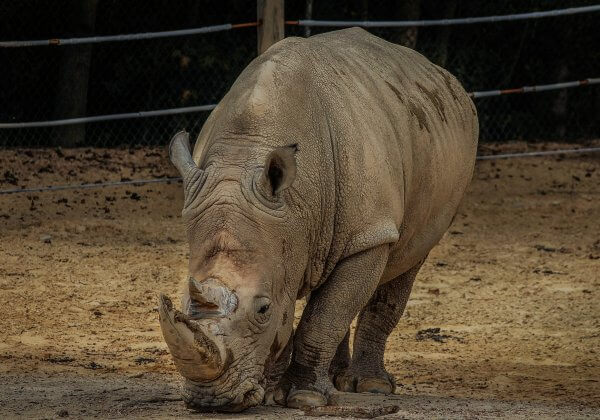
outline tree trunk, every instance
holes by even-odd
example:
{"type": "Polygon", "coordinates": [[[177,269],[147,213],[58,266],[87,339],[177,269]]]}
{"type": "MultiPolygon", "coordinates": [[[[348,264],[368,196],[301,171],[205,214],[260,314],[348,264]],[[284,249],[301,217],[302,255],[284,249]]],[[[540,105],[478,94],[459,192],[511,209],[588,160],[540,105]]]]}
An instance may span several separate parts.
{"type": "MultiPolygon", "coordinates": [[[[552,111],[555,128],[554,132],[557,140],[564,140],[567,134],[566,130],[566,126],[568,110],[568,89],[560,89],[557,93],[552,105],[552,111]]],[[[557,76],[556,81],[561,82],[569,80],[569,70],[567,64],[564,62],[558,66],[557,76]]]]}
{"type": "MultiPolygon", "coordinates": [[[[448,25],[437,28],[437,32],[434,38],[435,49],[432,55],[431,60],[436,64],[442,67],[445,67],[448,56],[448,45],[452,29],[452,26],[448,25]]],[[[443,12],[442,19],[452,19],[455,15],[457,7],[457,0],[447,0],[443,2],[443,12]]]]}
{"type": "MultiPolygon", "coordinates": [[[[418,20],[420,17],[420,0],[404,0],[399,2],[396,11],[398,20],[418,20]]],[[[415,49],[417,44],[418,31],[417,27],[400,28],[399,43],[404,46],[415,49]]]]}
{"type": "MultiPolygon", "coordinates": [[[[55,106],[55,119],[61,119],[81,117],[86,115],[88,85],[92,48],[91,43],[71,46],[55,47],[64,49],[58,82],[55,106]]],[[[94,30],[98,0],[81,0],[73,3],[77,9],[74,31],[80,36],[93,34],[94,30]]],[[[66,147],[72,147],[85,142],[85,124],[74,124],[55,128],[53,137],[55,145],[66,147]]]]}
{"type": "Polygon", "coordinates": [[[368,8],[369,0],[362,0],[361,3],[361,19],[364,20],[369,20],[369,10],[368,8]]]}

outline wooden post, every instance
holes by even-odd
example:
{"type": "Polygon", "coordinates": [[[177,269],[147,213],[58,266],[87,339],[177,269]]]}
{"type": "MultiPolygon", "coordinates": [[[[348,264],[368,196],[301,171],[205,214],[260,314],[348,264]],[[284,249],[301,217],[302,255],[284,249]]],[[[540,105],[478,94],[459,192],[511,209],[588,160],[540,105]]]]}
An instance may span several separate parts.
{"type": "Polygon", "coordinates": [[[265,51],[272,45],[284,38],[284,0],[257,0],[257,19],[259,23],[257,30],[258,55],[262,54],[265,51]]]}
{"type": "MultiPolygon", "coordinates": [[[[86,116],[89,80],[92,52],[92,43],[72,46],[63,47],[59,75],[57,80],[56,97],[54,105],[54,118],[61,119],[81,117],[86,116]]],[[[73,19],[67,19],[69,27],[76,33],[90,35],[94,33],[97,7],[99,0],[81,0],[73,3],[74,11],[73,19]]],[[[52,140],[54,145],[65,147],[73,147],[85,143],[86,129],[85,123],[55,127],[52,131],[52,140]]]]}

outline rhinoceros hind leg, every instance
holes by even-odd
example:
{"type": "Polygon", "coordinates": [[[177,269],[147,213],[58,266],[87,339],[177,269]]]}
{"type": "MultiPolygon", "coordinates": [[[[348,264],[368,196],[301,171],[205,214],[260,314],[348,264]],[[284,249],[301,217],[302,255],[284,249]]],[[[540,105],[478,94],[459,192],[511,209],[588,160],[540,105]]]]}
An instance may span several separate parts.
{"type": "Polygon", "coordinates": [[[394,377],[385,370],[384,363],[384,355],[386,340],[397,324],[404,310],[409,297],[414,280],[422,264],[422,262],[407,272],[388,282],[378,287],[372,297],[359,315],[355,336],[352,360],[349,368],[339,373],[335,378],[334,382],[337,389],[344,392],[366,392],[390,394],[394,393],[396,386],[394,377]]]}
{"type": "Polygon", "coordinates": [[[332,380],[338,375],[344,371],[349,368],[351,361],[351,357],[350,353],[349,342],[350,330],[348,330],[343,340],[338,346],[337,350],[329,368],[329,376],[332,380]]]}

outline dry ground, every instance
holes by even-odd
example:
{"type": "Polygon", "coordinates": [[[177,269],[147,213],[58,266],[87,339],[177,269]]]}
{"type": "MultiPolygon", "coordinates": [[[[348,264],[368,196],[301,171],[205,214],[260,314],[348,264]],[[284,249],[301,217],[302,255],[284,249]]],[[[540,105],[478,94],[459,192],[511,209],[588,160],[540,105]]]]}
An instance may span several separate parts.
{"type": "MultiPolygon", "coordinates": [[[[401,411],[389,417],[423,418],[440,417],[600,417],[600,178],[600,155],[591,156],[534,158],[478,162],[470,190],[450,231],[432,252],[416,282],[407,311],[388,343],[386,363],[399,384],[396,397],[346,396],[346,404],[375,405],[394,403],[401,411]]],[[[200,416],[185,409],[177,394],[177,376],[159,332],[156,309],[158,292],[175,295],[186,268],[187,248],[179,216],[182,200],[180,183],[0,196],[0,417],[122,417],[200,416]]],[[[101,149],[49,150],[0,150],[0,189],[175,175],[162,149],[105,150],[101,149]]],[[[253,418],[301,417],[302,411],[260,407],[244,414],[253,418]]],[[[526,150],[525,144],[514,143],[502,146],[486,146],[481,152],[526,150]]],[[[536,148],[552,148],[567,145],[545,144],[536,148]]]]}

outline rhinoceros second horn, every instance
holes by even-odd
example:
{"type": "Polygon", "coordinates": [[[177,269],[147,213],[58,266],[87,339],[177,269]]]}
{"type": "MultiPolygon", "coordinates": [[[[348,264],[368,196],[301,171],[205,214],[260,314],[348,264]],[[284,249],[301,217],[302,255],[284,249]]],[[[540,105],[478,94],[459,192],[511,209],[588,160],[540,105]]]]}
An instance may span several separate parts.
{"type": "Polygon", "coordinates": [[[194,192],[199,190],[204,180],[204,171],[198,168],[192,158],[189,140],[189,133],[185,131],[179,131],[172,139],[169,146],[169,152],[170,160],[177,169],[183,178],[184,193],[186,204],[195,196],[194,192]]]}

